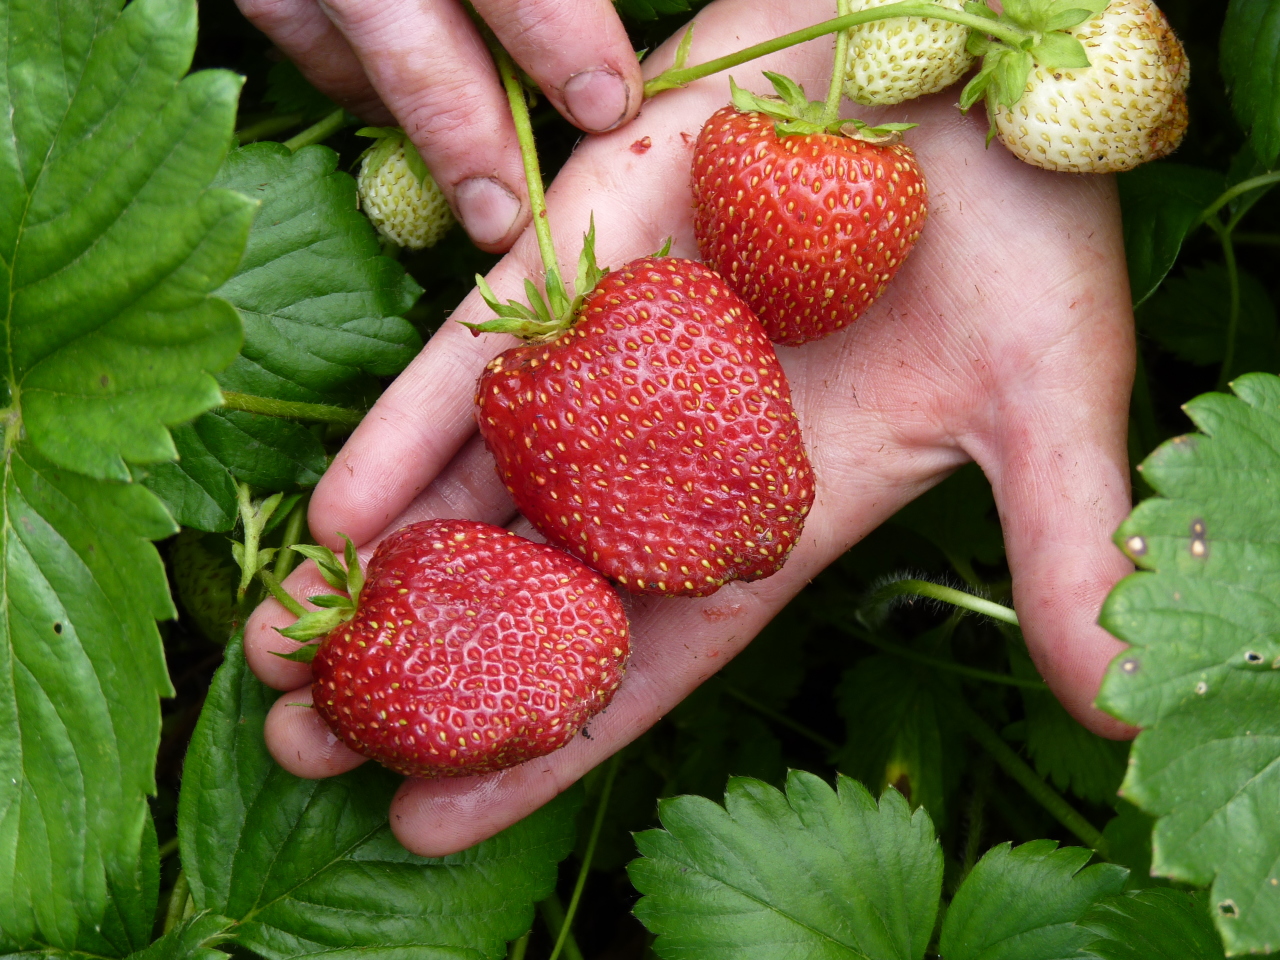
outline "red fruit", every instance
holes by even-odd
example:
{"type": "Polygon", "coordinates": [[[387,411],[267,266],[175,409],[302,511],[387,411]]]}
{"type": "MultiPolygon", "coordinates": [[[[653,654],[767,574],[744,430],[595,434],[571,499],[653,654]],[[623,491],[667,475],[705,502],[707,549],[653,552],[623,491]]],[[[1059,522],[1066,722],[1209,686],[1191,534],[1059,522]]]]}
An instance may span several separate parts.
{"type": "Polygon", "coordinates": [[[439,520],[411,524],[382,541],[370,561],[353,618],[336,626],[321,643],[313,661],[313,699],[316,710],[349,747],[399,772],[414,777],[462,776],[498,770],[546,754],[566,744],[610,700],[621,679],[628,652],[628,625],[617,596],[605,580],[556,548],[531,542],[489,524],[460,520],[439,520]]]}
{"type": "Polygon", "coordinates": [[[605,276],[585,299],[575,325],[551,342],[515,347],[493,360],[480,379],[477,398],[479,428],[520,511],[552,542],[634,592],[703,597],[732,579],[757,580],[778,571],[796,541],[813,499],[813,482],[783,371],[760,323],[717,274],[689,260],[655,257],[638,260],[605,276]]]}
{"type": "Polygon", "coordinates": [[[927,193],[923,175],[911,150],[899,142],[881,143],[833,133],[776,134],[774,117],[726,105],[706,122],[696,143],[692,171],[696,233],[701,255],[756,312],[773,342],[799,344],[821,338],[856,320],[884,290],[917,240],[927,214],[927,193]]]}

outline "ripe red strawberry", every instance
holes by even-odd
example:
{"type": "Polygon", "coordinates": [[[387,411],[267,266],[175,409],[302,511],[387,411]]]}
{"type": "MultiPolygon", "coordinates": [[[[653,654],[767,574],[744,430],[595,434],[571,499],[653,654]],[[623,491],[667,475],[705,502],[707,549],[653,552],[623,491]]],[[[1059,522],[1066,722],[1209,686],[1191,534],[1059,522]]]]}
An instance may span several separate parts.
{"type": "Polygon", "coordinates": [[[771,344],[749,308],[713,272],[690,260],[654,257],[637,260],[599,280],[580,305],[573,325],[554,340],[517,347],[495,358],[480,379],[476,398],[479,428],[520,511],[550,540],[633,592],[691,596],[708,595],[730,580],[757,580],[778,571],[797,539],[813,499],[813,482],[784,375],[771,344]]]}
{"type": "Polygon", "coordinates": [[[927,214],[927,193],[923,175],[910,149],[896,140],[902,124],[873,128],[841,120],[843,133],[804,118],[820,111],[822,104],[809,104],[800,88],[787,79],[768,74],[785,100],[764,100],[734,87],[734,105],[719,110],[705,124],[696,143],[692,170],[695,230],[702,256],[756,312],[773,342],[799,344],[824,337],[857,319],[884,290],[917,240],[927,214]]]}
{"type": "MultiPolygon", "coordinates": [[[[358,577],[349,587],[359,600],[309,614],[284,633],[303,640],[327,629],[327,636],[313,651],[313,702],[317,711],[349,747],[403,774],[418,777],[462,776],[494,771],[544,755],[566,744],[609,702],[621,679],[629,650],[627,622],[617,595],[604,579],[567,554],[484,523],[462,520],[438,520],[410,524],[381,542],[368,564],[367,579],[360,586],[354,549],[348,552],[348,566],[358,577]]],[[[342,589],[345,574],[327,550],[307,548],[332,584],[342,589]]]]}

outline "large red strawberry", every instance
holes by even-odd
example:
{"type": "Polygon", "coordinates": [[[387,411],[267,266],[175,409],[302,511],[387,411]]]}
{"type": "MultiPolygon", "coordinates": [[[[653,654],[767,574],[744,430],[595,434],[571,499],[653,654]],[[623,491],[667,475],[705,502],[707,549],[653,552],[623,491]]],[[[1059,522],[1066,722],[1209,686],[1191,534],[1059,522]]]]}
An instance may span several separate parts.
{"type": "Polygon", "coordinates": [[[327,608],[307,615],[283,633],[300,641],[328,632],[318,646],[302,648],[313,657],[313,706],[349,747],[405,775],[420,777],[460,776],[494,771],[544,755],[566,744],[611,698],[620,681],[629,651],[627,621],[616,593],[604,579],[567,554],[487,524],[463,520],[435,520],[408,525],[384,540],[372,555],[362,584],[353,549],[345,572],[326,549],[306,548],[330,583],[359,597],[355,603],[326,597],[327,608]]]}
{"type": "Polygon", "coordinates": [[[690,260],[653,257],[637,260],[591,284],[569,328],[551,340],[517,347],[494,359],[480,379],[476,398],[479,428],[520,511],[549,539],[633,592],[691,596],[709,595],[731,579],[754,580],[776,573],[797,540],[813,498],[813,481],[784,375],[773,348],[754,314],[717,274],[690,260]]]}
{"type": "Polygon", "coordinates": [[[841,120],[838,127],[817,122],[824,105],[807,101],[797,84],[768,73],[782,100],[760,98],[733,87],[734,104],[715,113],[705,124],[696,143],[692,171],[695,230],[703,260],[716,269],[756,312],[773,342],[798,344],[821,338],[856,320],[885,289],[917,240],[928,212],[925,179],[910,149],[898,141],[902,123],[873,127],[841,120]]]}

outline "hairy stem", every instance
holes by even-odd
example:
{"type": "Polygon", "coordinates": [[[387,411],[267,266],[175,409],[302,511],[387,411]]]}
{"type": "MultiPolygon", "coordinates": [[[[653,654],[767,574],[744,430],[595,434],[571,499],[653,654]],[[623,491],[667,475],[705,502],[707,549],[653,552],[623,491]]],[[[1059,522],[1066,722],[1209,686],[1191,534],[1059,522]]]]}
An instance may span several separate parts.
{"type": "Polygon", "coordinates": [[[577,910],[594,855],[595,850],[620,762],[620,754],[615,754],[609,762],[588,841],[574,889],[566,913],[565,919],[549,960],[558,960],[565,939],[568,934],[577,910]]]}
{"type": "Polygon", "coordinates": [[[167,933],[174,929],[182,920],[189,894],[189,882],[184,870],[179,872],[168,900],[163,928],[163,933],[167,933]]]}
{"type": "Polygon", "coordinates": [[[905,0],[898,3],[837,17],[695,66],[668,69],[647,82],[644,89],[646,98],[664,90],[674,88],[775,52],[833,33],[871,22],[898,17],[919,17],[937,19],[964,25],[1004,41],[1019,48],[1029,35],[1017,29],[980,16],[944,8],[926,0],[905,0]]]}
{"type": "MultiPolygon", "coordinates": [[[[563,905],[556,893],[552,894],[538,904],[538,910],[549,933],[552,938],[558,938],[565,924],[565,913],[563,905]]],[[[565,960],[585,960],[571,932],[566,935],[563,952],[565,960]]]]}
{"type": "Polygon", "coordinates": [[[284,589],[278,579],[271,573],[264,569],[259,571],[259,576],[270,595],[296,617],[300,618],[308,612],[303,606],[284,589]]]}
{"type": "Polygon", "coordinates": [[[1020,625],[1015,611],[1008,607],[965,592],[928,581],[916,579],[893,580],[877,590],[865,601],[864,606],[877,605],[897,596],[918,596],[944,602],[1016,626],[1020,625]]]}
{"type": "Polygon", "coordinates": [[[301,540],[309,503],[309,495],[303,495],[294,506],[286,521],[278,554],[275,559],[273,573],[276,580],[281,581],[291,572],[297,560],[298,554],[289,548],[301,540]]]}
{"type": "Polygon", "coordinates": [[[1258,176],[1234,185],[1226,190],[1201,214],[1201,222],[1207,222],[1224,207],[1236,198],[1260,188],[1280,183],[1280,171],[1275,171],[1258,176]]]}
{"type": "Polygon", "coordinates": [[[1228,322],[1224,350],[1224,355],[1217,383],[1217,390],[1222,391],[1227,390],[1232,369],[1234,365],[1238,335],[1241,307],[1239,272],[1235,253],[1231,228],[1216,228],[1216,216],[1210,226],[1215,226],[1222,248],[1226,267],[1229,287],[1228,322]]]}
{"type": "Polygon", "coordinates": [[[526,180],[533,222],[545,273],[544,285],[554,313],[557,317],[568,309],[568,302],[549,225],[541,171],[526,96],[515,64],[499,43],[485,31],[507,95],[518,139],[526,180]]]}
{"type": "Polygon", "coordinates": [[[881,639],[868,632],[858,630],[848,625],[841,625],[844,630],[863,642],[891,655],[936,669],[981,681],[1047,692],[1048,686],[1041,680],[1027,679],[1008,674],[985,670],[930,656],[907,647],[881,639]]]}
{"type": "Polygon", "coordinates": [[[1016,753],[981,717],[958,697],[949,697],[949,706],[965,729],[1007,775],[1016,782],[1055,818],[1085,844],[1106,859],[1109,855],[1107,844],[1101,833],[1094,827],[1059,794],[1042,779],[1016,753]]]}
{"type": "Polygon", "coordinates": [[[280,400],[235,392],[223,392],[223,406],[228,409],[283,418],[325,423],[354,427],[360,423],[366,412],[337,406],[280,400]]]}
{"type": "Polygon", "coordinates": [[[345,127],[355,122],[356,118],[339,108],[288,140],[284,141],[284,146],[293,152],[307,146],[321,142],[345,127]]]}
{"type": "Polygon", "coordinates": [[[519,938],[511,942],[509,948],[507,955],[507,960],[524,960],[528,947],[531,934],[531,930],[526,932],[519,938]]]}
{"type": "MultiPolygon", "coordinates": [[[[829,86],[822,121],[824,126],[834,123],[838,118],[842,97],[849,43],[849,31],[841,30],[836,35],[836,39],[831,80],[829,86]]],[[[849,15],[849,0],[837,0],[837,16],[849,15]]]]}

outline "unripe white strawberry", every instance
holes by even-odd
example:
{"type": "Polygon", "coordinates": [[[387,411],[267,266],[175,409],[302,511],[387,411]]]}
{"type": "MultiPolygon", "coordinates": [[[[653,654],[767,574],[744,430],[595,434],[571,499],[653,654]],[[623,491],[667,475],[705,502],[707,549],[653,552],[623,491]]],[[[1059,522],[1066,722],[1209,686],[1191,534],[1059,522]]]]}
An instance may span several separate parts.
{"type": "MultiPolygon", "coordinates": [[[[864,105],[892,105],[942,90],[958,81],[970,67],[973,58],[965,49],[970,28],[940,20],[914,17],[899,17],[864,24],[849,30],[849,53],[845,71],[845,93],[851,99],[864,105]]],[[[849,13],[892,3],[898,0],[851,0],[849,13]]],[[[964,0],[933,0],[937,5],[959,11],[964,8],[964,0]]]]}
{"type": "Polygon", "coordinates": [[[1121,172],[1171,153],[1181,142],[1188,120],[1185,91],[1189,80],[1189,66],[1183,49],[1163,14],[1151,0],[1113,0],[1103,12],[1066,31],[1082,43],[1091,64],[1088,68],[1068,69],[1034,66],[1021,99],[1011,107],[1002,105],[991,111],[997,137],[1014,155],[1031,164],[1055,171],[1093,173],[1121,172]]]}
{"type": "Polygon", "coordinates": [[[456,221],[442,192],[418,157],[415,148],[398,131],[378,132],[380,138],[363,159],[357,183],[360,205],[380,234],[400,246],[418,250],[435,245],[456,221]]]}

